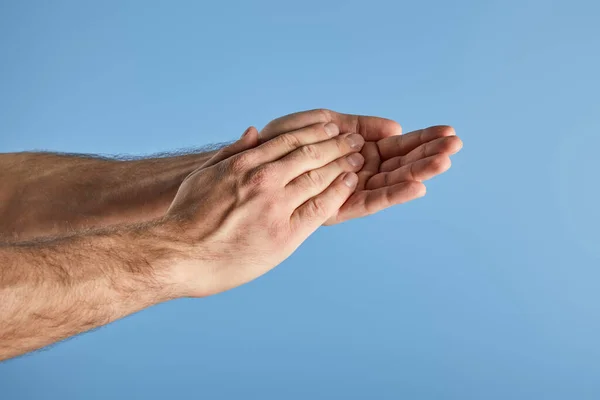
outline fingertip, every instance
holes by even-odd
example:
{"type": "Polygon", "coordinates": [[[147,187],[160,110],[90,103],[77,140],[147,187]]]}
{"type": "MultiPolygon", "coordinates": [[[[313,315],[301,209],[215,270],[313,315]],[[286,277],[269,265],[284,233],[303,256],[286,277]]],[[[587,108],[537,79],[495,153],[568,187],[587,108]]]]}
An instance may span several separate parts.
{"type": "Polygon", "coordinates": [[[395,136],[404,134],[403,133],[403,128],[399,122],[393,121],[395,124],[393,132],[394,132],[393,135],[395,136]]]}
{"type": "Polygon", "coordinates": [[[416,181],[408,181],[401,184],[394,185],[393,189],[393,193],[402,196],[403,198],[402,202],[410,201],[410,200],[422,197],[426,195],[427,190],[426,186],[422,182],[416,181]]]}
{"type": "Polygon", "coordinates": [[[433,156],[430,160],[429,165],[431,170],[436,174],[440,174],[447,171],[451,166],[451,160],[449,156],[445,154],[438,154],[440,155],[433,156]]]}
{"type": "Polygon", "coordinates": [[[426,185],[419,181],[420,185],[417,192],[418,196],[419,197],[423,197],[425,196],[427,192],[427,188],[426,185]]]}
{"type": "Polygon", "coordinates": [[[382,119],[382,121],[386,121],[387,123],[386,129],[385,132],[388,133],[379,139],[386,137],[403,135],[403,128],[400,123],[394,120],[386,119],[382,119]]]}
{"type": "Polygon", "coordinates": [[[457,136],[454,137],[456,137],[457,145],[457,150],[456,150],[457,152],[461,150],[463,148],[464,144],[462,140],[457,136]]]}
{"type": "Polygon", "coordinates": [[[342,180],[345,186],[346,185],[348,188],[352,189],[356,188],[358,181],[358,177],[356,173],[352,172],[347,172],[342,176],[342,180]]]}
{"type": "Polygon", "coordinates": [[[459,151],[460,151],[463,146],[463,142],[462,141],[458,136],[454,135],[451,135],[444,138],[445,142],[445,145],[441,152],[444,152],[453,154],[459,151]]]}
{"type": "Polygon", "coordinates": [[[259,144],[259,134],[257,130],[254,126],[250,126],[243,134],[241,137],[240,141],[244,143],[244,147],[248,149],[248,148],[252,148],[259,144]]]}
{"type": "Polygon", "coordinates": [[[442,132],[442,136],[456,136],[456,132],[454,128],[452,126],[446,125],[435,126],[438,129],[442,132]]]}
{"type": "Polygon", "coordinates": [[[346,157],[346,159],[351,168],[355,171],[359,171],[364,164],[365,161],[364,156],[359,153],[352,153],[346,157]]]}
{"type": "Polygon", "coordinates": [[[241,138],[245,139],[249,138],[256,137],[258,136],[258,132],[256,128],[253,126],[251,126],[247,128],[242,135],[241,138]]]}
{"type": "Polygon", "coordinates": [[[410,190],[412,190],[414,194],[415,198],[420,198],[425,196],[427,192],[427,189],[425,185],[421,182],[413,182],[415,183],[411,184],[410,190]]]}
{"type": "Polygon", "coordinates": [[[251,131],[253,127],[251,126],[249,127],[245,130],[241,136],[242,139],[248,135],[251,131]]]}
{"type": "Polygon", "coordinates": [[[423,131],[424,138],[427,139],[423,141],[430,141],[438,138],[456,136],[455,130],[452,126],[446,125],[435,125],[425,128],[423,131]]]}
{"type": "Polygon", "coordinates": [[[330,122],[331,123],[328,123],[324,124],[324,130],[329,137],[333,137],[338,135],[340,132],[340,131],[339,127],[335,124],[330,122]]]}

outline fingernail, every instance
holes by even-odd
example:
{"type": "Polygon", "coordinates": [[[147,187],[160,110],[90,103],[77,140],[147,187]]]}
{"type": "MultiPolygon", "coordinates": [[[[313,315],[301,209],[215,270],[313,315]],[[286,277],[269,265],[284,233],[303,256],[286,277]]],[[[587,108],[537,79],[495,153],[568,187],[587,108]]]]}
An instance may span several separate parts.
{"type": "Polygon", "coordinates": [[[326,133],[329,137],[332,137],[338,134],[339,133],[339,129],[336,124],[332,123],[327,123],[324,127],[324,129],[326,133]]]}
{"type": "Polygon", "coordinates": [[[347,160],[349,164],[355,167],[362,165],[364,160],[363,156],[358,153],[356,153],[349,155],[347,158],[347,160]]]}
{"type": "Polygon", "coordinates": [[[247,128],[241,136],[241,138],[245,137],[250,131],[252,128],[253,127],[248,127],[250,128],[247,128]]]}
{"type": "Polygon", "coordinates": [[[357,185],[358,179],[357,175],[354,173],[346,173],[343,178],[345,185],[351,188],[353,188],[357,185]]]}
{"type": "Polygon", "coordinates": [[[359,149],[363,146],[364,142],[364,140],[362,136],[358,134],[351,134],[346,137],[346,139],[352,149],[359,149]]]}

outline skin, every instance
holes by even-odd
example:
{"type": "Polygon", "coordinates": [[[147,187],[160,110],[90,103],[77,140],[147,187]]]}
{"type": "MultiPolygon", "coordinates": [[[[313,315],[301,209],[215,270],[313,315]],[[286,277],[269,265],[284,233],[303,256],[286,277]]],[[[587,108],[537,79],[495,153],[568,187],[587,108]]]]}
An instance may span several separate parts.
{"type": "MultiPolygon", "coordinates": [[[[44,236],[60,236],[89,229],[97,229],[114,225],[146,222],[164,215],[183,180],[192,172],[209,161],[216,151],[176,156],[125,161],[91,156],[28,152],[0,154],[0,242],[20,242],[44,236]]],[[[394,196],[400,196],[402,190],[413,190],[410,182],[421,182],[445,171],[450,165],[449,156],[459,151],[463,144],[450,126],[436,126],[402,135],[402,129],[397,122],[384,118],[337,113],[329,110],[317,109],[288,115],[271,121],[260,133],[257,142],[245,142],[244,146],[255,146],[288,131],[319,123],[334,123],[344,132],[357,132],[367,141],[361,153],[367,161],[358,173],[359,181],[356,192],[342,208],[325,225],[329,225],[370,214],[395,204],[394,196]],[[394,173],[383,188],[377,183],[385,180],[385,174],[403,168],[403,172],[394,173]]],[[[219,157],[223,158],[245,148],[221,149],[219,157]]],[[[425,191],[424,185],[418,185],[418,191],[425,191]]]]}
{"type": "Polygon", "coordinates": [[[405,201],[407,194],[413,196],[411,200],[425,195],[426,189],[422,182],[442,173],[449,169],[451,165],[450,156],[458,152],[462,147],[462,143],[451,126],[435,126],[411,132],[403,135],[401,126],[395,121],[378,117],[343,114],[323,109],[318,109],[284,116],[269,123],[261,132],[261,140],[268,140],[285,131],[311,124],[322,123],[335,123],[342,132],[358,132],[366,141],[361,153],[365,160],[363,167],[358,171],[359,181],[356,191],[340,209],[324,225],[331,225],[371,214],[405,201]]]}
{"type": "Polygon", "coordinates": [[[2,186],[0,193],[0,241],[18,242],[45,236],[59,236],[87,229],[99,228],[119,224],[144,222],[162,216],[170,204],[184,178],[212,157],[215,152],[182,155],[163,158],[152,158],[136,160],[121,160],[92,156],[26,152],[20,153],[0,154],[0,179],[2,186]]]}
{"type": "MultiPolygon", "coordinates": [[[[6,241],[0,248],[0,347],[0,359],[10,358],[105,324],[154,304],[180,297],[202,297],[228,290],[257,278],[283,261],[318,227],[365,215],[425,195],[422,181],[449,168],[449,155],[458,150],[460,142],[450,127],[436,127],[401,136],[396,122],[379,118],[350,116],[319,109],[275,119],[259,133],[251,126],[240,140],[214,154],[179,182],[176,192],[165,207],[165,192],[140,201],[135,193],[153,193],[150,187],[165,185],[168,179],[148,179],[143,183],[131,182],[131,191],[122,190],[126,205],[120,206],[119,199],[111,193],[87,204],[77,223],[86,230],[57,229],[49,211],[56,209],[60,216],[81,214],[54,205],[68,203],[67,199],[55,200],[48,206],[13,181],[8,212],[23,211],[15,199],[23,194],[28,205],[38,205],[45,229],[29,228],[17,234],[58,230],[63,235],[24,241],[6,241]],[[112,210],[119,209],[106,219],[85,219],[90,209],[100,216],[104,207],[112,210]],[[137,208],[149,207],[147,215],[137,208]]],[[[49,184],[61,168],[57,165],[45,175],[42,168],[33,168],[34,182],[49,184]]],[[[120,162],[104,162],[93,175],[109,174],[120,162]]],[[[13,171],[26,170],[12,159],[13,171]]],[[[70,174],[62,189],[74,189],[67,185],[75,174],[70,174]]],[[[6,230],[6,235],[15,238],[15,230],[6,230]]]]}

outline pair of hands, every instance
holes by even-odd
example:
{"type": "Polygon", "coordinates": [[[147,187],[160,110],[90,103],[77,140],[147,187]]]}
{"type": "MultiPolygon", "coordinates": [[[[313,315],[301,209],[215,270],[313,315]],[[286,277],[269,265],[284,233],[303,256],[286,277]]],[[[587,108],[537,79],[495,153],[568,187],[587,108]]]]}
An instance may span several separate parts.
{"type": "Polygon", "coordinates": [[[177,236],[179,252],[174,264],[173,283],[182,296],[202,297],[227,290],[257,278],[283,261],[313,232],[323,224],[329,225],[374,213],[385,208],[421,197],[425,194],[424,181],[447,170],[450,166],[450,155],[460,150],[462,144],[450,126],[436,126],[402,135],[401,128],[396,122],[382,118],[341,114],[326,110],[312,110],[282,117],[271,122],[260,133],[251,126],[240,140],[225,148],[185,179],[166,215],[165,226],[177,236]]]}

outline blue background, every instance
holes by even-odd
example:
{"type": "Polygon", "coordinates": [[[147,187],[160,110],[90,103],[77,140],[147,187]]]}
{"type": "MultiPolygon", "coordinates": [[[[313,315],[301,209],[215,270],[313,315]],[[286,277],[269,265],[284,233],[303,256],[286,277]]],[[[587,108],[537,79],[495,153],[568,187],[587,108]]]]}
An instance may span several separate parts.
{"type": "Polygon", "coordinates": [[[429,182],[427,197],[376,215],[318,231],[293,256],[268,275],[238,289],[206,299],[186,299],[163,304],[46,350],[0,364],[1,399],[152,399],[175,398],[235,399],[434,399],[600,399],[600,220],[598,179],[600,112],[600,4],[592,1],[413,1],[407,2],[159,1],[0,1],[0,152],[40,149],[60,151],[139,155],[232,140],[251,124],[261,127],[273,118],[299,110],[323,107],[345,112],[381,115],[398,120],[407,131],[435,124],[453,124],[466,145],[448,173],[429,182]]]}

